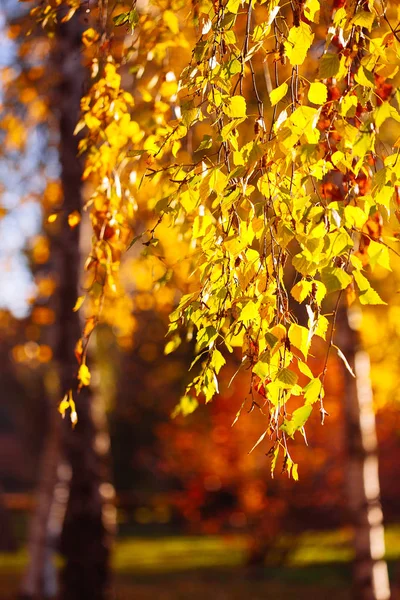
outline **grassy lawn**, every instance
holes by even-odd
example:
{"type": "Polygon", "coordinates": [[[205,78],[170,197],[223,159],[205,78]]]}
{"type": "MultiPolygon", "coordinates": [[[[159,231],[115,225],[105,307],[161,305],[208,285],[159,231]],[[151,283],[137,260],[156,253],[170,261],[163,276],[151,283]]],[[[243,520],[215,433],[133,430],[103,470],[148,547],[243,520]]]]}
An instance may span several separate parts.
{"type": "MultiPolygon", "coordinates": [[[[248,540],[243,536],[212,536],[136,538],[118,540],[113,559],[115,576],[116,598],[120,600],[208,600],[255,600],[269,598],[276,600],[304,600],[313,594],[316,600],[331,599],[331,594],[335,593],[335,600],[348,600],[350,596],[350,561],[352,557],[349,531],[342,530],[333,532],[306,532],[293,544],[289,538],[282,538],[281,545],[293,545],[287,563],[284,567],[267,566],[256,570],[245,569],[244,565],[248,540]]],[[[0,597],[5,600],[15,597],[20,575],[27,559],[26,551],[22,550],[16,553],[0,555],[0,597]]],[[[392,564],[400,558],[400,527],[391,527],[387,533],[387,554],[392,564]]]]}

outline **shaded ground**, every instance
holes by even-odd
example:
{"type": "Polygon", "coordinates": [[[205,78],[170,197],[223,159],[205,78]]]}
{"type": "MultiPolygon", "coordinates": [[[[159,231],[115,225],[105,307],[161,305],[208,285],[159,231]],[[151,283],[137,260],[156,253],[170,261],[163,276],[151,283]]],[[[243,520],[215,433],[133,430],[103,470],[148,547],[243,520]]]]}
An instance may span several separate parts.
{"type": "MultiPolygon", "coordinates": [[[[125,575],[117,574],[115,582],[116,600],[263,600],[268,599],[277,600],[332,600],[333,593],[336,600],[350,600],[349,585],[349,574],[335,568],[318,567],[314,569],[278,570],[274,572],[245,573],[239,566],[237,569],[214,569],[148,575],[125,575]]],[[[19,579],[18,573],[4,574],[0,574],[0,596],[2,600],[15,600],[19,579]]]]}

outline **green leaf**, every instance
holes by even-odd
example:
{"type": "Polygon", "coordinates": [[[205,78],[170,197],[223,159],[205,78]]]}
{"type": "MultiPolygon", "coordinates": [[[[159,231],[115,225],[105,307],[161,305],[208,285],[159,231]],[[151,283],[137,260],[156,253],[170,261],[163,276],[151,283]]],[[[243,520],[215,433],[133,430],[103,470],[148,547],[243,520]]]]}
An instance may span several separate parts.
{"type": "Polygon", "coordinates": [[[353,275],[359,289],[359,300],[361,304],[366,305],[373,305],[386,304],[386,302],[381,299],[379,295],[371,286],[367,278],[362,275],[358,270],[353,271],[353,275]]]}
{"type": "Polygon", "coordinates": [[[113,17],[113,22],[115,26],[120,26],[128,22],[129,16],[129,12],[123,12],[113,17]]]}
{"type": "Polygon", "coordinates": [[[352,21],[353,25],[356,25],[362,27],[360,28],[365,28],[369,31],[371,31],[375,16],[372,12],[368,12],[363,10],[359,10],[353,18],[352,21]]]}
{"type": "Polygon", "coordinates": [[[199,115],[199,110],[194,104],[192,100],[188,101],[182,102],[181,106],[182,116],[182,121],[184,125],[188,128],[198,119],[199,115]]]}
{"type": "Polygon", "coordinates": [[[171,417],[174,418],[180,414],[186,416],[192,413],[198,407],[198,403],[197,399],[192,396],[185,395],[181,399],[177,406],[176,406],[171,414],[171,417]]]}
{"type": "Polygon", "coordinates": [[[261,360],[260,360],[254,365],[253,369],[253,373],[257,375],[263,381],[265,381],[270,375],[270,364],[261,360]]]}
{"type": "Polygon", "coordinates": [[[269,95],[271,104],[271,106],[274,106],[287,94],[288,90],[288,84],[285,82],[278,87],[272,90],[269,95]]]}
{"type": "Polygon", "coordinates": [[[322,79],[326,79],[334,77],[338,74],[340,67],[340,61],[339,56],[335,53],[325,53],[321,58],[319,62],[319,77],[322,79]]]}
{"type": "Polygon", "coordinates": [[[138,13],[136,9],[129,10],[131,11],[121,13],[112,18],[115,26],[120,26],[127,23],[132,26],[133,29],[139,22],[139,17],[138,13]]]}
{"type": "Polygon", "coordinates": [[[269,332],[267,332],[265,336],[265,338],[266,342],[271,349],[273,349],[273,348],[278,341],[278,338],[271,333],[269,332]]]}
{"type": "Polygon", "coordinates": [[[197,152],[202,150],[206,150],[211,148],[213,143],[212,136],[210,135],[205,135],[204,134],[203,139],[199,146],[195,151],[197,152]]]}
{"type": "Polygon", "coordinates": [[[305,405],[293,411],[291,420],[285,419],[283,424],[281,425],[280,429],[284,431],[291,437],[293,437],[295,432],[302,428],[305,424],[310,416],[312,411],[312,405],[305,405]]]}
{"type": "Polygon", "coordinates": [[[346,116],[350,117],[354,117],[356,113],[356,109],[358,104],[358,98],[354,95],[347,94],[341,97],[339,101],[340,105],[339,111],[341,116],[346,117],[346,116]]]}
{"type": "Polygon", "coordinates": [[[200,351],[207,347],[210,347],[210,344],[215,340],[218,335],[218,333],[213,326],[208,326],[198,330],[197,336],[197,342],[199,351],[200,351]]]}
{"type": "Polygon", "coordinates": [[[319,378],[314,378],[304,387],[304,397],[306,405],[314,404],[322,396],[323,398],[323,392],[322,383],[319,378]]]}
{"type": "Polygon", "coordinates": [[[355,81],[361,85],[365,87],[368,87],[372,89],[375,87],[373,74],[365,69],[363,66],[360,66],[356,74],[355,75],[355,81]]]}
{"type": "Polygon", "coordinates": [[[297,383],[298,377],[296,373],[295,373],[291,370],[287,368],[283,368],[277,373],[276,380],[282,384],[284,384],[285,385],[280,385],[280,387],[289,388],[293,386],[297,383]]]}
{"type": "Polygon", "coordinates": [[[344,289],[351,283],[352,279],[350,275],[341,269],[337,267],[326,267],[320,270],[321,279],[327,289],[327,293],[331,293],[339,290],[344,289]]]}

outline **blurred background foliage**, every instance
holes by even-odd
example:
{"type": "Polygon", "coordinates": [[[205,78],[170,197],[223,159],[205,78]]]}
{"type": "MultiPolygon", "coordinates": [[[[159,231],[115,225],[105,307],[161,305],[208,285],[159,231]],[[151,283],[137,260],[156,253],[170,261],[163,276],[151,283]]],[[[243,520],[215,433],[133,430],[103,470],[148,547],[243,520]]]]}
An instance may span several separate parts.
{"type": "MultiPolygon", "coordinates": [[[[268,460],[261,446],[248,453],[264,429],[257,414],[244,410],[240,419],[231,427],[248,392],[249,377],[242,372],[229,384],[239,365],[239,355],[232,354],[224,371],[218,398],[211,405],[170,419],[178,399],[185,389],[193,352],[192,340],[185,341],[174,354],[164,354],[168,316],[180,295],[190,289],[185,241],[171,238],[171,230],[161,225],[157,231],[164,264],[152,256],[152,250],[131,249],[125,257],[120,276],[128,293],[105,304],[105,322],[95,330],[93,383],[105,404],[111,443],[111,468],[117,511],[117,539],[113,561],[119,598],[203,598],[211,591],[214,598],[304,598],[313,593],[321,599],[334,592],[338,598],[349,598],[351,547],[345,482],[346,454],[343,409],[344,376],[342,363],[332,356],[329,367],[325,408],[330,415],[323,427],[315,416],[307,424],[308,446],[298,440],[293,450],[295,462],[300,464],[300,480],[296,483],[277,472],[271,479],[268,460]]],[[[2,32],[1,51],[0,263],[3,275],[0,290],[0,383],[2,391],[0,410],[0,543],[0,597],[14,597],[26,560],[27,521],[33,506],[43,446],[51,426],[47,397],[57,388],[52,367],[56,309],[53,297],[58,285],[51,254],[52,240],[58,235],[59,219],[48,218],[62,209],[57,129],[51,109],[51,94],[58,76],[45,62],[54,40],[44,36],[24,37],[31,24],[22,8],[10,1],[4,4],[0,19],[2,32]]],[[[400,262],[393,260],[393,272],[375,269],[375,287],[390,306],[364,309],[362,337],[370,355],[379,444],[381,494],[387,529],[387,553],[395,591],[400,585],[396,564],[400,556],[398,459],[400,447],[399,377],[400,355],[400,262]]],[[[137,194],[134,231],[139,234],[151,219],[147,199],[137,194]]],[[[146,95],[151,85],[148,79],[137,92],[143,96],[134,111],[143,123],[150,118],[146,95]]],[[[188,50],[172,49],[170,59],[177,73],[185,64],[188,50]]],[[[82,257],[88,252],[89,224],[84,214],[82,222],[82,257]]],[[[314,372],[322,372],[324,355],[316,345],[313,349],[314,372]]],[[[196,148],[207,129],[200,125],[191,144],[196,148]]],[[[387,138],[396,139],[400,134],[399,123],[392,124],[387,138]]],[[[117,31],[114,44],[123,46],[125,34],[117,31]]],[[[128,69],[124,74],[127,89],[131,78],[128,69]]]]}

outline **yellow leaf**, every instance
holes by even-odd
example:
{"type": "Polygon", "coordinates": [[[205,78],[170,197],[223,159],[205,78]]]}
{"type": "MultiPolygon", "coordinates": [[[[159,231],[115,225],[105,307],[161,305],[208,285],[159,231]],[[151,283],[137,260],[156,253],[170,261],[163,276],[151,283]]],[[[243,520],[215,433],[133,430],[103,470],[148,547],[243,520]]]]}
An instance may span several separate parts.
{"type": "Polygon", "coordinates": [[[275,106],[287,93],[288,89],[288,84],[285,82],[278,87],[270,92],[269,97],[270,95],[271,106],[275,106]]]}
{"type": "Polygon", "coordinates": [[[299,27],[293,27],[290,29],[288,38],[284,45],[286,54],[292,66],[302,65],[306,57],[308,51],[311,46],[314,36],[309,25],[301,21],[299,27]]]}
{"type": "Polygon", "coordinates": [[[308,20],[313,21],[311,22],[319,23],[320,9],[320,5],[319,0],[306,0],[306,2],[304,6],[304,14],[308,20]]]}
{"type": "Polygon", "coordinates": [[[280,324],[273,327],[269,330],[269,334],[270,333],[274,336],[281,342],[286,338],[286,328],[282,325],[280,324]]]}
{"type": "Polygon", "coordinates": [[[361,65],[355,76],[355,80],[361,85],[373,89],[375,84],[374,85],[373,75],[362,66],[361,65]]]}
{"type": "Polygon", "coordinates": [[[108,87],[110,87],[114,89],[119,89],[121,81],[121,77],[117,72],[116,67],[115,65],[111,63],[107,63],[105,67],[105,81],[108,87]]]}
{"type": "Polygon", "coordinates": [[[83,303],[85,299],[85,296],[81,296],[77,298],[75,305],[73,309],[74,312],[76,312],[79,310],[83,303]]]}
{"type": "Polygon", "coordinates": [[[179,22],[178,18],[174,12],[170,10],[164,10],[163,15],[163,20],[172,33],[177,34],[179,33],[179,22]]]}
{"type": "Polygon", "coordinates": [[[173,352],[178,348],[181,343],[181,339],[179,335],[175,335],[171,340],[166,343],[164,350],[164,354],[167,355],[173,352]]]}
{"type": "Polygon", "coordinates": [[[86,364],[82,364],[79,369],[78,374],[78,378],[79,380],[83,386],[87,386],[90,384],[91,376],[90,372],[86,364]]]}
{"type": "Polygon", "coordinates": [[[87,47],[91,46],[93,43],[99,39],[99,34],[93,28],[89,28],[83,32],[82,36],[82,40],[83,44],[87,47]]]}
{"type": "Polygon", "coordinates": [[[69,405],[68,395],[66,394],[63,399],[60,403],[58,409],[58,410],[64,419],[65,415],[65,413],[68,408],[69,408],[70,404],[69,405]]]}
{"type": "Polygon", "coordinates": [[[304,327],[294,323],[293,322],[290,326],[288,334],[290,343],[301,351],[305,358],[307,358],[309,348],[310,344],[309,337],[309,330],[304,327]]]}
{"type": "Polygon", "coordinates": [[[225,105],[223,109],[225,113],[228,116],[232,118],[239,118],[246,117],[246,101],[242,96],[238,95],[228,99],[227,105],[225,105]]]}
{"type": "Polygon", "coordinates": [[[74,228],[80,223],[81,217],[80,213],[77,211],[75,211],[68,215],[68,223],[71,228],[74,228]]]}
{"type": "Polygon", "coordinates": [[[318,401],[321,396],[323,397],[323,390],[321,380],[318,378],[314,378],[304,387],[304,394],[305,404],[308,405],[313,404],[318,401]]]}
{"type": "Polygon", "coordinates": [[[310,86],[308,93],[308,97],[309,101],[315,104],[320,105],[325,103],[327,99],[328,91],[326,85],[320,82],[313,82],[310,86]]]}
{"type": "Polygon", "coordinates": [[[298,360],[298,367],[300,372],[310,379],[312,379],[315,377],[314,376],[311,370],[308,365],[299,359],[298,360]]]}
{"type": "Polygon", "coordinates": [[[358,99],[356,95],[347,94],[340,99],[340,103],[339,110],[340,115],[344,117],[348,116],[349,117],[354,117],[355,115],[358,102],[358,99]]]}
{"type": "Polygon", "coordinates": [[[373,240],[370,240],[368,247],[367,252],[369,259],[369,264],[374,271],[375,266],[378,265],[387,270],[391,270],[390,263],[390,257],[388,247],[384,245],[373,240]]]}
{"type": "Polygon", "coordinates": [[[312,281],[302,280],[295,284],[291,290],[291,294],[295,300],[296,300],[300,303],[304,301],[305,299],[310,293],[312,289],[312,281]]]}
{"type": "Polygon", "coordinates": [[[249,325],[252,320],[257,322],[260,320],[259,307],[255,302],[249,301],[242,310],[240,316],[240,320],[244,323],[249,325]]]}
{"type": "Polygon", "coordinates": [[[315,280],[314,279],[313,284],[315,291],[315,299],[319,306],[326,295],[327,291],[326,286],[320,281],[315,280]]]}
{"type": "Polygon", "coordinates": [[[359,229],[361,229],[369,217],[366,214],[361,208],[356,206],[347,205],[344,210],[346,225],[350,227],[354,226],[359,229]]]}
{"type": "Polygon", "coordinates": [[[318,318],[316,329],[315,328],[314,334],[322,338],[322,339],[326,339],[326,333],[328,329],[329,325],[329,321],[328,320],[325,316],[321,315],[318,318]]]}
{"type": "MultiPolygon", "coordinates": [[[[320,135],[317,125],[321,109],[317,109],[307,106],[299,106],[290,117],[290,120],[295,126],[293,133],[299,136],[304,135],[310,144],[316,143],[319,141],[320,135]]],[[[288,139],[284,141],[287,143],[288,139]]]]}
{"type": "Polygon", "coordinates": [[[374,13],[365,11],[363,10],[359,10],[353,18],[352,21],[353,24],[365,28],[369,31],[371,31],[372,27],[375,17],[374,13]]]}
{"type": "Polygon", "coordinates": [[[226,7],[227,10],[232,13],[237,14],[240,6],[242,4],[242,0],[228,0],[226,7]]]}

